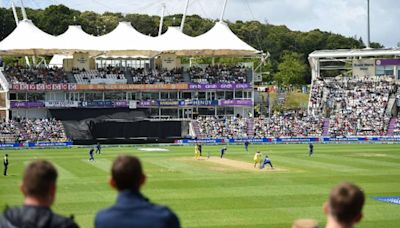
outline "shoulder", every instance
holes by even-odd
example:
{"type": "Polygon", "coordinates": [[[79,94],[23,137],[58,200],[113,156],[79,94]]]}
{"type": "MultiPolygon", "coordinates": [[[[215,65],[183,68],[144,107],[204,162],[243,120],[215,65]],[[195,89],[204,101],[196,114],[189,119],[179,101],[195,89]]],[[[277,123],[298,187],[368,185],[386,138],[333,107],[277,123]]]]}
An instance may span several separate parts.
{"type": "Polygon", "coordinates": [[[6,219],[3,214],[1,215],[0,216],[0,227],[5,228],[13,228],[16,227],[12,225],[9,220],[6,219]]]}
{"type": "Polygon", "coordinates": [[[69,228],[77,228],[79,227],[74,221],[72,218],[65,217],[57,214],[55,213],[53,213],[52,223],[52,227],[69,228]]]}
{"type": "Polygon", "coordinates": [[[133,224],[150,227],[166,227],[175,228],[180,227],[179,219],[174,212],[167,207],[158,205],[148,202],[146,204],[142,205],[138,208],[131,207],[125,208],[117,206],[113,206],[99,211],[96,215],[95,220],[95,227],[101,227],[118,226],[119,223],[124,223],[133,224]],[[132,218],[136,218],[136,220],[132,220],[132,218]]]}
{"type": "Polygon", "coordinates": [[[151,207],[151,211],[153,211],[155,215],[157,215],[163,220],[168,224],[168,227],[180,227],[179,222],[179,220],[176,214],[169,208],[165,206],[159,205],[154,204],[150,203],[151,207]]]}

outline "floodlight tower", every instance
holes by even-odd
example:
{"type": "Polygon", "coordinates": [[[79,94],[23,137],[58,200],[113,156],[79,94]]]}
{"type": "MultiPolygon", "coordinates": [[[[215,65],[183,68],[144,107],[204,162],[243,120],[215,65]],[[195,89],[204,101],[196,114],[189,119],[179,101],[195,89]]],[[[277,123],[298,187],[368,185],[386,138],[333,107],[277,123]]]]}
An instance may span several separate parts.
{"type": "Polygon", "coordinates": [[[164,14],[166,6],[165,3],[162,3],[161,6],[162,7],[160,21],[158,36],[160,36],[162,32],[163,22],[164,18],[164,14]]]}
{"type": "Polygon", "coordinates": [[[187,11],[189,4],[189,0],[187,0],[185,6],[185,8],[181,23],[180,27],[180,31],[183,32],[184,25],[187,12],[187,11]]]}

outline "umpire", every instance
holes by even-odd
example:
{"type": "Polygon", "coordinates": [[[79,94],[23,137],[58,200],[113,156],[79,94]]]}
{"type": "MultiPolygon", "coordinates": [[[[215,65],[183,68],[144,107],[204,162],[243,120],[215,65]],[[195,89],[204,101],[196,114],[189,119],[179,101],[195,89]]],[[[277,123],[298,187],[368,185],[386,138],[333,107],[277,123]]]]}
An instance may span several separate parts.
{"type": "Polygon", "coordinates": [[[8,158],[8,154],[5,154],[3,162],[4,166],[4,176],[7,176],[7,172],[9,163],[8,158]]]}

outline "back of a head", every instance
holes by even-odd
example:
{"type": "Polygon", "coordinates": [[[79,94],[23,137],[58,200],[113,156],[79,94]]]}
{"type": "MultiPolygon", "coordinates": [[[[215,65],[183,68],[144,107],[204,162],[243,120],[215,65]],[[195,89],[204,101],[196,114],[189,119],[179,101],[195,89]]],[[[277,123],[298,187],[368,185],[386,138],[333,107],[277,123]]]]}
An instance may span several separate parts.
{"type": "Polygon", "coordinates": [[[37,198],[44,199],[48,196],[51,190],[52,186],[54,186],[56,182],[57,176],[58,176],[57,171],[53,165],[49,162],[44,160],[36,160],[38,161],[31,162],[26,168],[24,172],[23,181],[23,189],[24,193],[28,196],[37,198]]]}
{"type": "Polygon", "coordinates": [[[334,187],[331,191],[328,204],[330,213],[338,222],[346,224],[350,224],[354,222],[361,216],[361,214],[365,199],[365,196],[362,190],[357,186],[353,184],[349,183],[343,183],[334,187]]]}
{"type": "Polygon", "coordinates": [[[138,191],[139,189],[141,180],[144,175],[140,161],[137,157],[124,155],[125,156],[119,156],[113,163],[111,171],[112,177],[115,182],[116,188],[120,191],[125,190],[129,190],[138,191]]]}

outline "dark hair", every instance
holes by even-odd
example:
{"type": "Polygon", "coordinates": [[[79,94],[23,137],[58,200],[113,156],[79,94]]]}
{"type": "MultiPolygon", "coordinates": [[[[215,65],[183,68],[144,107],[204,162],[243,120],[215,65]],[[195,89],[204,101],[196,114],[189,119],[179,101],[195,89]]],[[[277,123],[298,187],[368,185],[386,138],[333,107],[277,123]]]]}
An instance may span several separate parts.
{"type": "Polygon", "coordinates": [[[57,177],[58,176],[57,171],[53,165],[49,162],[44,160],[36,160],[38,161],[31,162],[26,168],[24,172],[23,181],[23,188],[26,195],[39,198],[45,198],[50,192],[52,185],[55,185],[57,177]]]}
{"type": "Polygon", "coordinates": [[[119,156],[113,163],[111,171],[112,177],[115,182],[116,186],[118,190],[125,190],[130,189],[128,190],[138,191],[140,186],[140,181],[143,175],[143,172],[140,160],[137,157],[124,155],[126,156],[119,156]]]}
{"type": "Polygon", "coordinates": [[[365,201],[365,196],[362,190],[357,186],[353,184],[349,183],[343,183],[334,187],[331,191],[329,198],[329,203],[330,211],[331,215],[335,217],[339,222],[344,223],[350,223],[360,215],[365,201]]]}

